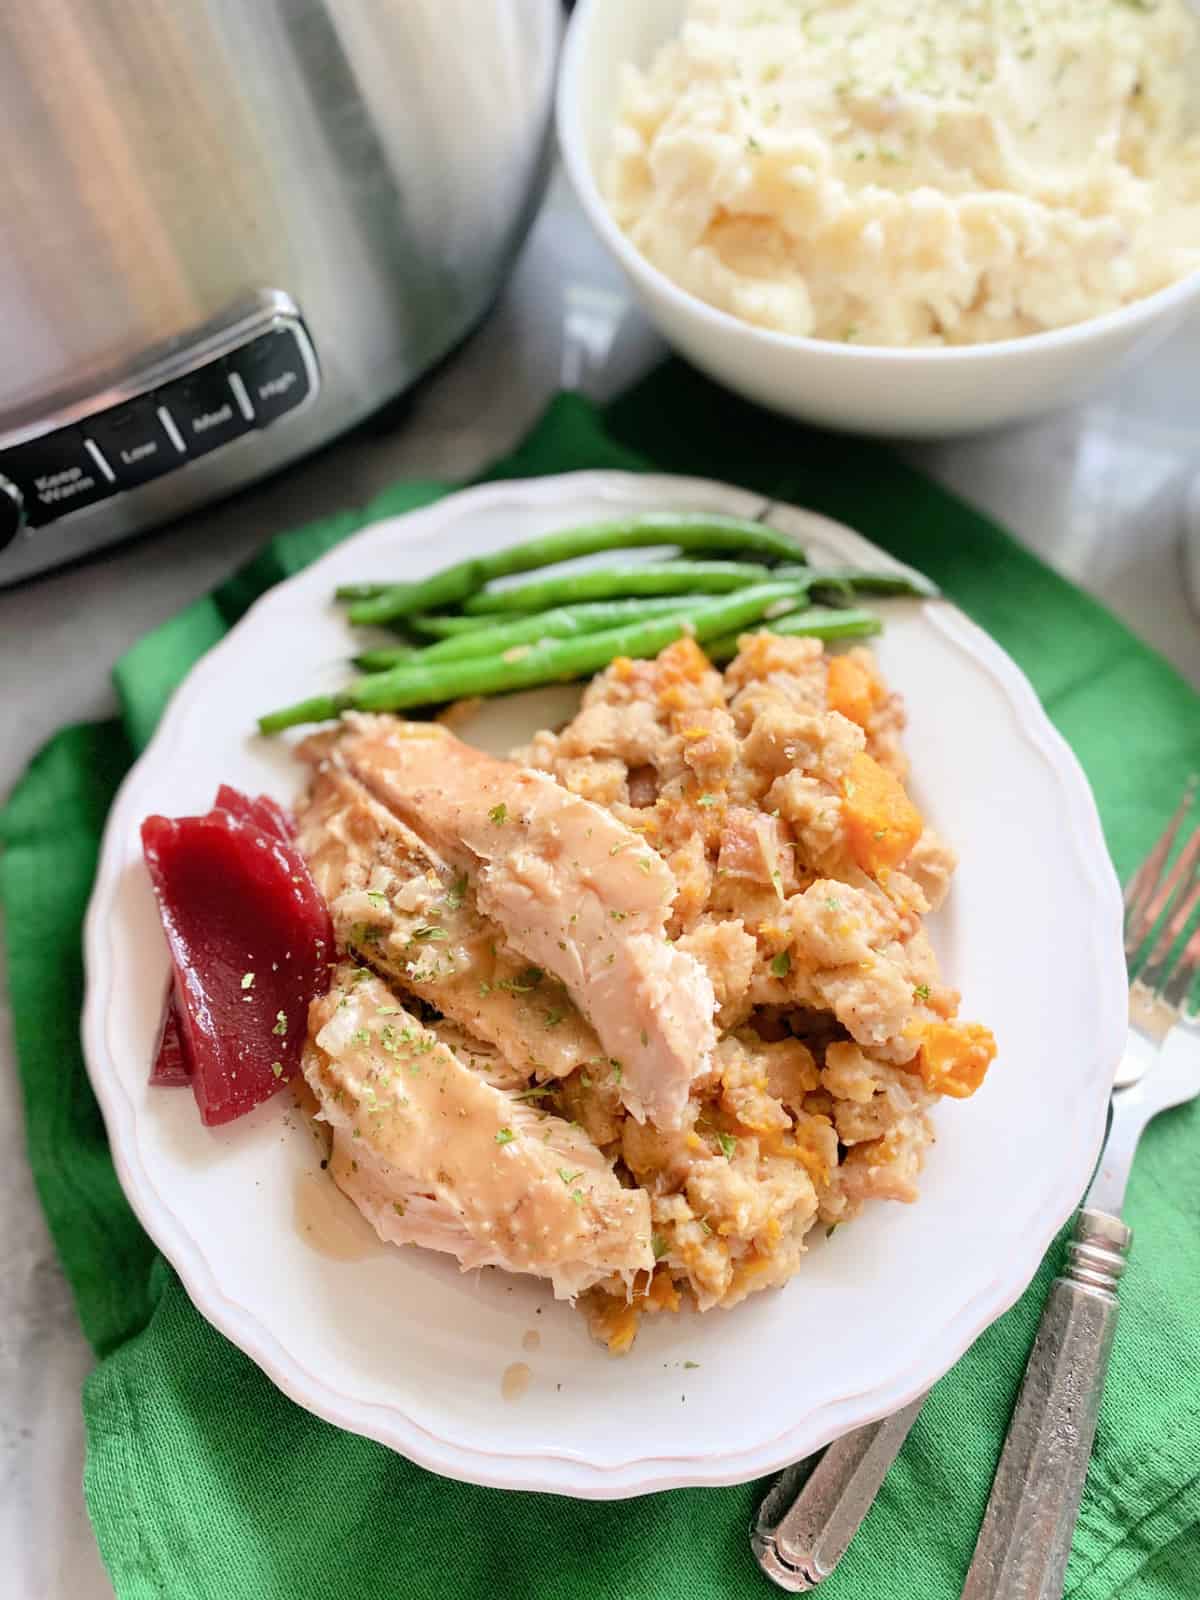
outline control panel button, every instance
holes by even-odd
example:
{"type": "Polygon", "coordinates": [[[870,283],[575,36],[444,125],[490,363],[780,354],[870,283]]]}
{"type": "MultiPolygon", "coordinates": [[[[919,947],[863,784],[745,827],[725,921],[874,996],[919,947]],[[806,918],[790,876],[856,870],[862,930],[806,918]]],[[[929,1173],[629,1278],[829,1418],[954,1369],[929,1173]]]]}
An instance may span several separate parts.
{"type": "Polygon", "coordinates": [[[302,404],[311,391],[311,381],[298,338],[292,328],[280,327],[233,353],[227,360],[230,373],[240,378],[254,413],[256,426],[263,427],[302,404]]]}
{"type": "Polygon", "coordinates": [[[24,507],[23,498],[19,489],[9,478],[0,475],[0,550],[10,543],[20,530],[24,521],[24,507]]]}
{"type": "Polygon", "coordinates": [[[89,450],[83,433],[77,427],[66,427],[32,441],[0,452],[0,472],[15,484],[23,497],[29,525],[38,527],[102,499],[115,492],[102,455],[97,449],[89,450]]]}
{"type": "Polygon", "coordinates": [[[127,489],[148,481],[182,464],[185,458],[168,435],[153,400],[146,398],[99,414],[83,424],[84,435],[97,445],[114,474],[117,490],[127,489]]]}
{"type": "Polygon", "coordinates": [[[177,433],[189,458],[201,456],[252,430],[255,422],[244,414],[223,362],[217,362],[184,379],[157,390],[153,396],[161,421],[168,434],[177,433]]]}

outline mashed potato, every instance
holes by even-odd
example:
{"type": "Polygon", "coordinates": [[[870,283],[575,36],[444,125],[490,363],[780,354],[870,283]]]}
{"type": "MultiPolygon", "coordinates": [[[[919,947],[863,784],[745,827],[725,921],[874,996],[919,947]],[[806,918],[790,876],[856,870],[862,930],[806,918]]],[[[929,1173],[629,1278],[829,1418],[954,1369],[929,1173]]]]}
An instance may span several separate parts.
{"type": "Polygon", "coordinates": [[[689,292],[753,324],[795,335],[885,345],[964,344],[1017,337],[1085,320],[1152,293],[1200,266],[1200,23],[1183,0],[930,0],[915,8],[906,0],[690,0],[684,27],[643,72],[628,68],[606,185],[616,220],[648,259],[689,292]]]}

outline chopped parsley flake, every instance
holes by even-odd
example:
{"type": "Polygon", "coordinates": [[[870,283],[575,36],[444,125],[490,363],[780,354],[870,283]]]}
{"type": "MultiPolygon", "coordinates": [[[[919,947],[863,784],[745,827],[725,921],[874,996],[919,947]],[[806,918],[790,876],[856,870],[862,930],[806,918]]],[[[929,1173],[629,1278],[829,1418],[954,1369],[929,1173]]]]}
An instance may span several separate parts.
{"type": "Polygon", "coordinates": [[[731,1159],[736,1148],[736,1140],[732,1135],[722,1132],[718,1132],[717,1137],[721,1150],[726,1159],[731,1159]]]}
{"type": "Polygon", "coordinates": [[[282,1077],[282,1065],[279,1061],[275,1061],[272,1065],[271,1069],[273,1074],[277,1079],[282,1077]]]}
{"type": "Polygon", "coordinates": [[[433,942],[447,940],[448,936],[444,928],[436,925],[420,925],[414,931],[412,937],[414,941],[433,942]]]}
{"type": "Polygon", "coordinates": [[[683,1364],[684,1370],[694,1370],[700,1368],[700,1363],[690,1360],[685,1360],[683,1364]]]}
{"type": "Polygon", "coordinates": [[[547,1028],[553,1028],[559,1025],[562,1021],[565,1014],[562,1010],[553,1009],[548,1011],[544,1015],[544,1023],[547,1028]]]}
{"type": "Polygon", "coordinates": [[[827,909],[833,911],[841,910],[841,901],[835,897],[828,897],[825,902],[827,909]]]}
{"type": "Polygon", "coordinates": [[[360,1027],[351,1036],[351,1042],[355,1044],[368,1044],[370,1040],[370,1035],[369,1030],[365,1027],[360,1027]]]}
{"type": "Polygon", "coordinates": [[[506,805],[502,802],[489,810],[488,814],[489,818],[494,824],[501,825],[505,823],[508,815],[506,805]]]}
{"type": "Polygon", "coordinates": [[[584,1193],[580,1190],[576,1189],[571,1192],[571,1200],[578,1206],[582,1206],[584,1202],[584,1193]]]}
{"type": "Polygon", "coordinates": [[[255,980],[255,974],[252,970],[244,973],[241,979],[241,989],[247,990],[253,987],[255,980]]]}
{"type": "Polygon", "coordinates": [[[528,1101],[542,1098],[553,1092],[552,1086],[544,1085],[539,1085],[517,1093],[512,1097],[518,1101],[528,1101]]]}
{"type": "Polygon", "coordinates": [[[622,1083],[623,1069],[622,1064],[618,1061],[610,1061],[612,1072],[612,1080],[618,1085],[622,1083]]]}
{"type": "Polygon", "coordinates": [[[927,984],[922,984],[914,988],[913,993],[914,998],[921,1001],[928,1001],[930,994],[930,986],[927,984]]]}
{"type": "Polygon", "coordinates": [[[380,907],[386,906],[387,902],[386,895],[381,891],[367,891],[366,897],[373,906],[380,907]]]}
{"type": "Polygon", "coordinates": [[[718,796],[706,793],[699,796],[696,803],[700,806],[705,808],[714,806],[718,804],[718,796]]]}
{"type": "Polygon", "coordinates": [[[626,920],[627,912],[614,909],[609,912],[611,920],[620,921],[626,920]]]}
{"type": "Polygon", "coordinates": [[[288,1031],[288,1020],[285,1011],[279,1010],[276,1017],[276,1021],[272,1029],[272,1034],[281,1037],[286,1035],[288,1031]]]}
{"type": "Polygon", "coordinates": [[[545,975],[542,969],[535,966],[531,966],[524,969],[513,978],[499,981],[494,987],[516,994],[526,993],[533,989],[541,982],[545,975]]]}
{"type": "Polygon", "coordinates": [[[772,974],[780,978],[786,977],[789,973],[791,968],[791,960],[790,953],[785,950],[778,953],[772,960],[770,965],[772,974]]]}
{"type": "Polygon", "coordinates": [[[639,858],[636,864],[640,870],[649,875],[651,871],[651,862],[649,857],[644,856],[639,858]]]}
{"type": "Polygon", "coordinates": [[[633,840],[627,840],[625,841],[620,841],[612,846],[609,852],[610,856],[615,856],[630,847],[637,842],[633,840]]]}
{"type": "Polygon", "coordinates": [[[564,1168],[558,1168],[557,1173],[561,1180],[568,1188],[583,1176],[583,1168],[573,1173],[564,1168]]]}
{"type": "Polygon", "coordinates": [[[511,1128],[507,1127],[503,1127],[495,1134],[495,1142],[500,1146],[506,1145],[514,1140],[515,1136],[511,1128]]]}
{"type": "Polygon", "coordinates": [[[651,1243],[651,1248],[655,1260],[658,1260],[667,1254],[669,1247],[665,1237],[661,1234],[656,1233],[652,1236],[651,1243]]]}
{"type": "Polygon", "coordinates": [[[445,902],[450,909],[455,910],[459,909],[463,903],[468,887],[468,879],[466,873],[461,873],[452,883],[446,894],[445,902]]]}

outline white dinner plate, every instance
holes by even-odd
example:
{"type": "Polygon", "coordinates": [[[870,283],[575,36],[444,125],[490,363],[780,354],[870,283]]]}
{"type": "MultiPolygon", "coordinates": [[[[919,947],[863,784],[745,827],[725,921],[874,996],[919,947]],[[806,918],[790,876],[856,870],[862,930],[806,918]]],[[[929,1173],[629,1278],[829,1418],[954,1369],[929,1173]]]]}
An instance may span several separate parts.
{"type": "MultiPolygon", "coordinates": [[[[253,715],[339,683],[352,635],[330,596],[339,581],[421,576],[449,562],[554,529],[658,507],[758,514],[760,498],[715,482],[601,472],[505,483],[464,491],[428,509],[373,525],[264,597],[187,678],[112,807],[86,929],[85,1051],[121,1180],[135,1211],[203,1314],[299,1404],[445,1475],[491,1485],[600,1498],[753,1479],[906,1402],[934,1382],[1021,1292],[1084,1188],[1102,1135],[1108,1087],[1126,1027],[1120,898],[1087,782],[1019,669],[948,602],[888,601],[878,651],[887,679],[907,697],[914,799],[963,856],[950,899],[931,927],[949,981],[963,990],[963,1014],[993,1025],[1001,1053],[982,1090],[968,1102],[943,1101],[917,1205],[876,1204],[830,1239],[818,1234],[800,1273],[784,1290],[758,1294],[734,1310],[649,1319],[629,1356],[616,1360],[590,1340],[582,1318],[537,1283],[490,1270],[462,1275],[449,1257],[381,1246],[326,1209],[326,1196],[358,1221],[317,1168],[321,1150],[285,1093],[224,1129],[202,1127],[191,1094],[146,1083],[169,965],[138,838],[143,816],[205,811],[220,781],[292,802],[303,779],[286,741],[255,737],[253,715]],[[521,1399],[503,1397],[502,1375],[518,1361],[532,1370],[521,1399]]],[[[782,504],[770,518],[822,562],[897,566],[852,531],[782,504]]],[[[529,735],[539,717],[562,715],[562,689],[491,706],[472,735],[496,749],[529,735]]]]}

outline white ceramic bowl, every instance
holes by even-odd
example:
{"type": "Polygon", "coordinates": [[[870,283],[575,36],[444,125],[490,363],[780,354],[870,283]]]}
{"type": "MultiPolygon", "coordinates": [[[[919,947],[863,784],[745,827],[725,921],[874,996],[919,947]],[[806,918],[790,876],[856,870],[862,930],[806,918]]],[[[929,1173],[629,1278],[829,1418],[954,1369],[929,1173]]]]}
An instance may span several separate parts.
{"type": "MultiPolygon", "coordinates": [[[[694,509],[753,516],[762,497],[702,480],[602,472],[486,485],[372,526],[266,596],[188,676],[112,808],[86,927],[85,1053],[122,1185],[145,1228],[178,1271],[195,1306],[302,1405],[446,1475],[491,1485],[603,1498],[752,1480],[915,1398],[1019,1295],[1088,1181],[1127,1024],[1120,897],[1085,778],[1016,666],[947,601],[886,600],[878,655],[889,680],[908,697],[915,800],[963,853],[953,892],[930,926],[949,981],[964,990],[964,1010],[993,1024],[1002,1055],[978,1096],[941,1107],[917,1206],[876,1204],[829,1240],[819,1228],[802,1270],[785,1290],[757,1295],[731,1312],[651,1318],[629,1356],[614,1362],[543,1282],[490,1271],[462,1274],[447,1256],[379,1245],[319,1172],[320,1148],[281,1096],[221,1129],[201,1126],[191,1094],[147,1085],[169,962],[138,839],[143,816],[205,810],[220,780],[291,803],[304,777],[286,742],[253,736],[255,712],[341,683],[352,635],[329,597],[338,583],[428,572],[529,536],[643,510],[694,509]],[[518,1405],[501,1398],[504,1369],[524,1360],[533,1380],[518,1405]],[[337,1222],[334,1254],[312,1246],[337,1222]]],[[[502,750],[569,714],[578,692],[568,687],[488,702],[467,736],[502,750]]],[[[799,540],[819,565],[898,565],[851,531],[793,507],[775,505],[771,525],[799,540]]]]}
{"type": "Polygon", "coordinates": [[[641,255],[616,224],[599,188],[618,103],[620,70],[627,62],[646,64],[658,45],[678,30],[687,0],[581,0],[569,29],[558,91],[558,131],[565,163],[581,203],[600,236],[626,272],[646,312],[673,346],[701,369],[746,397],[799,419],[848,430],[895,436],[950,436],[1020,419],[1075,401],[1123,364],[1167,337],[1200,299],[1200,273],[1116,312],[1063,329],[1018,340],[966,347],[912,350],[847,345],[780,334],[749,325],[682,290],[641,255]]]}

